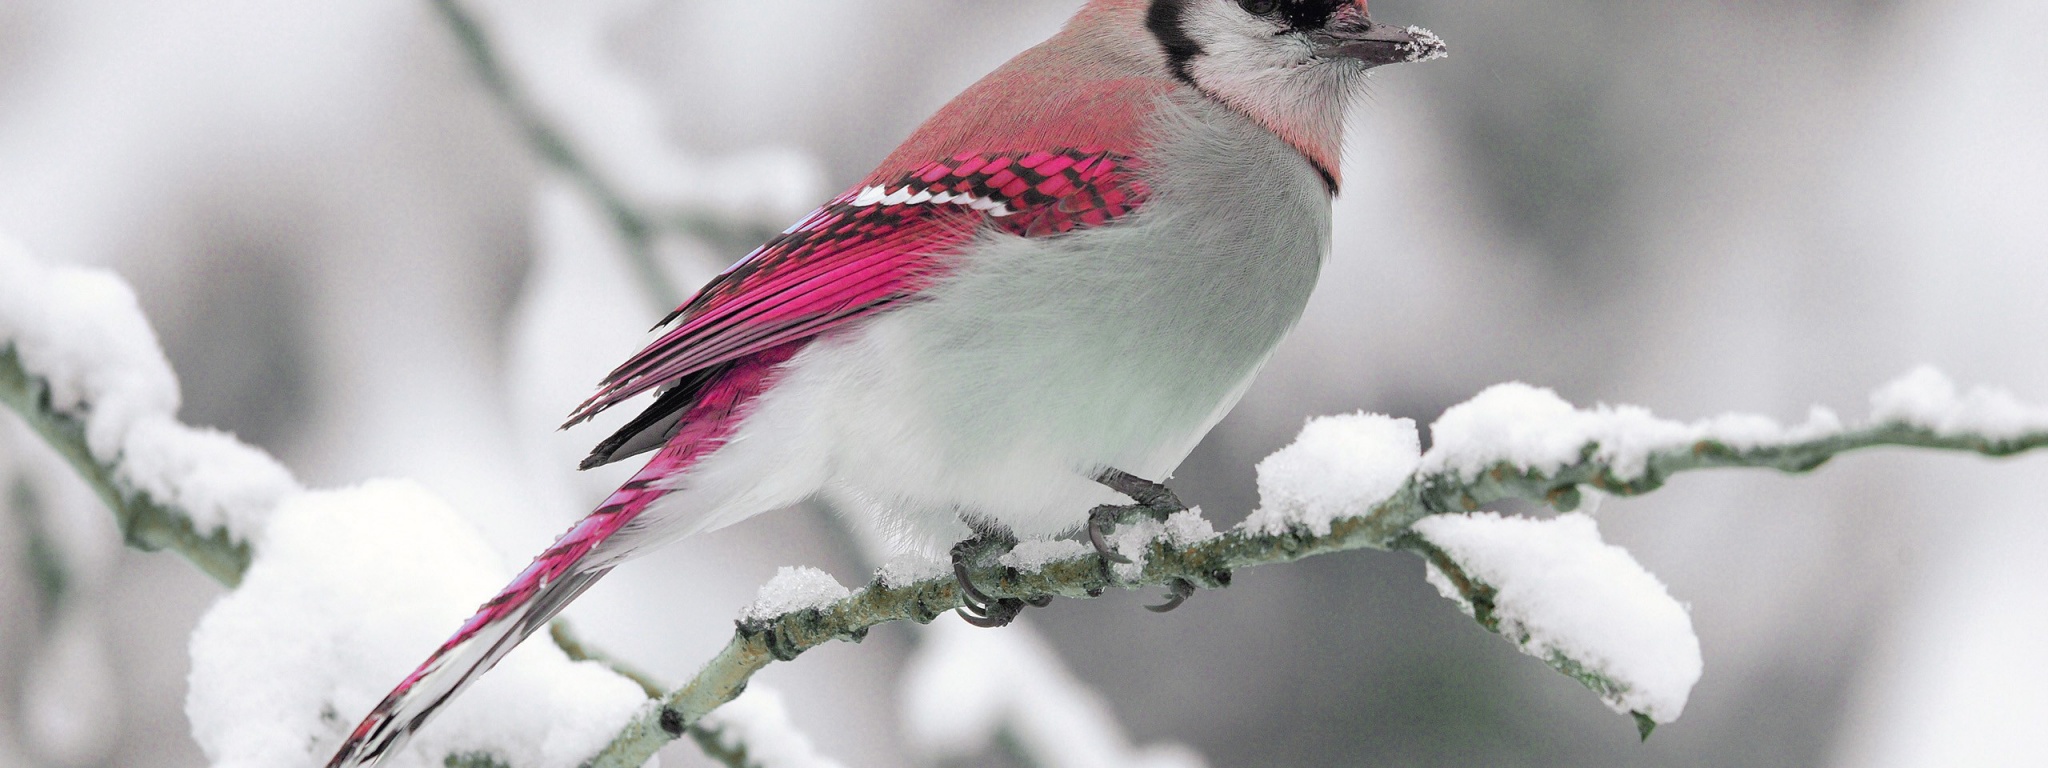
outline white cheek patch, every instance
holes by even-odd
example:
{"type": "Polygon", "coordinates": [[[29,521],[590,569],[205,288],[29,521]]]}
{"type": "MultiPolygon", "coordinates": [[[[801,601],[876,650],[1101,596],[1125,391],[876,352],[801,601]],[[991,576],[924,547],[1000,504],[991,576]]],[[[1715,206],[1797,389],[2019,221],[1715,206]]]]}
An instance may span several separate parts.
{"type": "Polygon", "coordinates": [[[1191,5],[1181,27],[1203,50],[1188,63],[1188,70],[1199,87],[1239,107],[1261,112],[1255,105],[1283,109],[1321,91],[1326,86],[1312,45],[1301,35],[1288,32],[1269,20],[1251,17],[1231,2],[1214,2],[1191,5]]]}
{"type": "Polygon", "coordinates": [[[1016,214],[1006,204],[989,197],[978,197],[963,193],[942,192],[935,194],[929,189],[918,189],[908,185],[894,192],[883,186],[869,186],[864,189],[847,204],[857,207],[912,205],[959,205],[975,210],[988,212],[992,217],[1001,218],[1016,214]]]}

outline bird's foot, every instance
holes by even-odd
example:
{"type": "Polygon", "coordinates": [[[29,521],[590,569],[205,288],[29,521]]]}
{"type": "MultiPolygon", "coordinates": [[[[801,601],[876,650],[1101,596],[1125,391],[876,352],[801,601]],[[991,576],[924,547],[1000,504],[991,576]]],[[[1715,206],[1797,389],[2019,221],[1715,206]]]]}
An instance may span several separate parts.
{"type": "Polygon", "coordinates": [[[1205,587],[1214,588],[1228,588],[1233,578],[1233,572],[1226,569],[1210,572],[1203,578],[1204,584],[1199,585],[1193,580],[1186,578],[1175,578],[1170,583],[1166,602],[1158,605],[1146,606],[1148,610],[1157,613],[1165,613],[1177,609],[1195,594],[1199,588],[1205,587]]]}
{"type": "MultiPolygon", "coordinates": [[[[1112,549],[1107,542],[1107,535],[1118,526],[1143,517],[1149,517],[1163,522],[1173,515],[1189,509],[1167,486],[1112,468],[1095,477],[1098,482],[1138,502],[1133,505],[1103,505],[1091,511],[1087,528],[1088,539],[1103,560],[1104,575],[1114,580],[1110,564],[1131,564],[1132,559],[1112,549]]],[[[1171,580],[1166,603],[1146,607],[1161,614],[1182,606],[1201,586],[1221,588],[1229,586],[1233,574],[1227,570],[1220,570],[1207,575],[1202,586],[1186,578],[1171,580]]]]}
{"type": "Polygon", "coordinates": [[[1110,467],[1095,477],[1097,482],[1136,501],[1135,505],[1103,505],[1091,510],[1087,531],[1090,543],[1107,563],[1128,564],[1133,562],[1129,557],[1115,551],[1107,543],[1106,537],[1117,526],[1142,517],[1150,517],[1162,521],[1174,514],[1188,510],[1186,506],[1165,486],[1110,467]]]}
{"type": "Polygon", "coordinates": [[[957,543],[951,551],[952,565],[965,605],[957,610],[959,615],[970,624],[987,628],[1001,627],[1013,622],[1026,606],[1044,607],[1050,604],[1052,596],[1044,595],[1028,598],[995,598],[981,591],[972,581],[971,572],[974,567],[1007,552],[1015,546],[1017,540],[1006,532],[995,530],[981,530],[976,537],[957,543]]]}

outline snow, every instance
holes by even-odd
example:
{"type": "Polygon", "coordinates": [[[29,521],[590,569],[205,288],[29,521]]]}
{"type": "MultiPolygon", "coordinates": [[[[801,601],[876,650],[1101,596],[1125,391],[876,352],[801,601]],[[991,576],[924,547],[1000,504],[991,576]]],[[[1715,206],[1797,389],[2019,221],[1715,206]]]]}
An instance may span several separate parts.
{"type": "Polygon", "coordinates": [[[1028,540],[1020,542],[1010,551],[999,559],[1000,564],[1026,572],[1037,572],[1052,563],[1081,557],[1093,552],[1091,547],[1072,540],[1055,539],[1051,540],[1028,540]]]}
{"type": "MultiPolygon", "coordinates": [[[[379,481],[355,489],[302,494],[283,503],[255,548],[257,557],[240,588],[222,599],[204,616],[191,639],[192,663],[186,709],[196,739],[215,768],[285,768],[323,765],[348,730],[512,574],[473,529],[434,495],[409,482],[379,481]]],[[[647,702],[639,687],[595,663],[573,662],[549,642],[525,642],[409,742],[407,749],[383,763],[388,768],[438,767],[446,755],[488,752],[519,767],[575,766],[603,747],[647,702]]]]}
{"type": "Polygon", "coordinates": [[[47,383],[53,409],[83,420],[88,444],[96,460],[115,468],[118,480],[188,513],[201,533],[224,527],[236,538],[253,539],[279,501],[301,490],[289,472],[269,455],[217,430],[188,427],[174,420],[181,399],[177,382],[132,291],[114,274],[99,270],[42,266],[12,242],[0,237],[0,346],[13,345],[26,371],[47,383]]]}
{"type": "Polygon", "coordinates": [[[1948,376],[1931,367],[1923,367],[1880,389],[1871,397],[1873,418],[1879,422],[1903,424],[1923,428],[1943,436],[1971,434],[1997,439],[2008,439],[2048,432],[2048,408],[2024,403],[2004,389],[1977,387],[1961,394],[1948,376]]]}
{"type": "MultiPolygon", "coordinates": [[[[1121,579],[1130,580],[1142,576],[1153,544],[1162,544],[1174,548],[1184,548],[1219,537],[1210,522],[1201,515],[1199,507],[1171,514],[1165,521],[1147,518],[1122,525],[1104,536],[1105,543],[1114,551],[1128,558],[1130,563],[1112,563],[1112,574],[1121,579]]],[[[1093,552],[1092,547],[1075,543],[1069,553],[1085,554],[1093,552]]]]}
{"type": "Polygon", "coordinates": [[[810,609],[821,609],[850,596],[851,592],[826,572],[810,567],[785,567],[779,569],[777,575],[761,587],[756,600],[742,611],[741,620],[748,622],[768,621],[789,613],[810,609]]]}
{"type": "MultiPolygon", "coordinates": [[[[1603,543],[1592,517],[1574,513],[1547,520],[1483,514],[1439,515],[1417,522],[1415,529],[1459,564],[1470,577],[1493,587],[1501,633],[1530,655],[1548,660],[1567,659],[1617,684],[1600,694],[1614,711],[1641,713],[1660,723],[1674,722],[1683,711],[1692,688],[1702,673],[1701,651],[1686,608],[1671,598],[1663,584],[1646,571],[1622,548],[1603,543]]],[[[1431,583],[1471,614],[1472,607],[1432,563],[1427,574],[1431,583]]]]}
{"type": "Polygon", "coordinates": [[[934,578],[950,573],[950,565],[944,561],[921,552],[908,552],[899,554],[887,560],[877,571],[877,578],[884,586],[892,589],[905,587],[927,579],[934,578]]]}
{"type": "Polygon", "coordinates": [[[967,764],[995,745],[999,736],[1011,737],[1033,764],[1047,768],[1198,768],[1205,764],[1198,754],[1175,744],[1134,747],[1118,727],[1116,717],[1105,701],[1074,678],[1028,624],[1018,623],[999,632],[981,631],[950,615],[935,620],[922,635],[923,642],[902,676],[902,720],[908,741],[933,764],[967,764]]]}
{"type": "Polygon", "coordinates": [[[1471,400],[1447,410],[1431,428],[1434,444],[1420,464],[1425,473],[1451,473],[1470,481],[1500,463],[1548,474],[1579,461],[1586,446],[1594,446],[1594,458],[1611,466],[1616,476],[1626,481],[1642,477],[1652,453],[1680,449],[1708,439],[1740,449],[1816,439],[1842,430],[1841,420],[1827,409],[1813,409],[1806,423],[1788,429],[1763,416],[1733,414],[1689,424],[1660,418],[1642,407],[1600,405],[1590,409],[1577,409],[1551,390],[1518,383],[1506,383],[1489,388],[1471,400]]]}
{"type": "Polygon", "coordinates": [[[842,764],[818,753],[808,736],[793,724],[780,693],[763,685],[752,684],[742,695],[704,717],[700,724],[719,733],[719,742],[728,749],[744,749],[751,768],[842,768],[842,764]]]}
{"type": "Polygon", "coordinates": [[[124,443],[117,476],[126,484],[186,513],[200,532],[223,527],[236,537],[246,539],[259,532],[272,510],[284,499],[301,491],[289,471],[267,453],[250,447],[229,434],[217,430],[190,427],[165,418],[149,418],[136,423],[124,443]]]}
{"type": "Polygon", "coordinates": [[[1311,419],[1294,443],[1261,461],[1256,470],[1261,507],[1243,522],[1242,528],[1254,532],[1278,535],[1298,526],[1323,536],[1329,534],[1333,520],[1365,514],[1398,491],[1414,472],[1420,460],[1420,439],[1414,421],[1360,413],[1311,419]]]}
{"type": "Polygon", "coordinates": [[[118,458],[125,434],[141,419],[174,413],[180,404],[177,382],[131,290],[113,273],[101,270],[44,267],[12,241],[0,237],[0,343],[13,343],[25,368],[46,382],[54,409],[87,420],[87,439],[96,458],[109,465],[118,458]]]}
{"type": "Polygon", "coordinates": [[[1159,521],[1147,518],[1138,520],[1118,527],[1104,535],[1104,540],[1111,550],[1122,555],[1130,561],[1126,563],[1111,563],[1112,574],[1121,580],[1132,580],[1141,577],[1146,567],[1152,544],[1163,540],[1167,532],[1165,526],[1159,521]]]}
{"type": "Polygon", "coordinates": [[[1164,523],[1164,533],[1166,541],[1171,545],[1178,547],[1188,547],[1220,537],[1222,535],[1213,529],[1213,525],[1203,516],[1199,507],[1195,507],[1170,515],[1164,523]]]}
{"type": "Polygon", "coordinates": [[[1448,46],[1440,36],[1425,28],[1417,26],[1410,26],[1405,29],[1415,42],[1408,44],[1408,62],[1415,63],[1431,61],[1449,57],[1448,46]]]}

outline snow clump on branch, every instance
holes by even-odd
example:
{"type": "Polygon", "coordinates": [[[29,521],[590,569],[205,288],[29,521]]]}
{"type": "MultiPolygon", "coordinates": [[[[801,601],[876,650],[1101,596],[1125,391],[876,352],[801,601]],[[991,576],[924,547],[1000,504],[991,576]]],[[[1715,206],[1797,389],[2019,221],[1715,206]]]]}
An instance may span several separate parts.
{"type": "Polygon", "coordinates": [[[1931,367],[1923,367],[1877,391],[1872,397],[1873,418],[1882,422],[1893,422],[1923,428],[1943,436],[1978,435],[1993,439],[2013,439],[2032,433],[2048,432],[2048,408],[2022,403],[2011,392],[2001,389],[1977,387],[1959,395],[1957,386],[1948,376],[1931,367]]]}
{"type": "Polygon", "coordinates": [[[770,622],[786,614],[806,610],[824,608],[851,595],[851,591],[829,574],[815,568],[786,566],[779,569],[777,575],[761,587],[756,600],[744,609],[740,618],[746,622],[770,622]]]}
{"type": "Polygon", "coordinates": [[[181,400],[178,383],[131,289],[118,276],[103,270],[43,266],[10,240],[0,236],[0,352],[11,348],[25,371],[46,386],[50,409],[81,422],[94,461],[111,468],[127,492],[142,492],[187,514],[200,533],[225,528],[233,538],[247,540],[258,534],[268,513],[283,499],[301,490],[289,472],[270,456],[221,431],[185,426],[174,419],[181,400]]]}
{"type": "MultiPolygon", "coordinates": [[[[1603,543],[1592,517],[1573,513],[1546,520],[1481,514],[1436,516],[1417,522],[1414,529],[1458,564],[1477,589],[1491,588],[1491,609],[1500,633],[1527,654],[1542,659],[1589,684],[1616,713],[1639,713],[1660,724],[1678,719],[1703,668],[1701,650],[1686,608],[1673,599],[1659,580],[1642,568],[1624,549],[1603,543]]],[[[1432,562],[1427,569],[1428,580],[1470,615],[1476,610],[1467,593],[1432,562]]]]}
{"type": "Polygon", "coordinates": [[[1659,418],[1643,407],[1623,405],[1578,409],[1549,389],[1516,383],[1492,386],[1473,399],[1449,409],[1430,427],[1434,444],[1420,464],[1424,473],[1449,473],[1469,482],[1499,463],[1547,474],[1579,461],[1588,446],[1595,446],[1594,458],[1610,466],[1618,479],[1631,480],[1642,477],[1652,453],[1682,448],[1703,441],[1714,441],[1738,450],[1812,440],[1842,432],[1842,420],[1824,407],[1813,409],[1806,423],[1789,429],[1762,415],[1732,414],[1691,424],[1659,418]]]}
{"type": "Polygon", "coordinates": [[[1262,506],[1240,525],[1246,531],[1276,535],[1286,533],[1290,527],[1299,526],[1319,536],[1328,535],[1335,519],[1367,515],[1373,506],[1388,499],[1406,483],[1420,462],[1420,436],[1413,421],[1372,414],[1356,414],[1310,419],[1294,443],[1262,460],[1257,467],[1257,482],[1262,506]]]}

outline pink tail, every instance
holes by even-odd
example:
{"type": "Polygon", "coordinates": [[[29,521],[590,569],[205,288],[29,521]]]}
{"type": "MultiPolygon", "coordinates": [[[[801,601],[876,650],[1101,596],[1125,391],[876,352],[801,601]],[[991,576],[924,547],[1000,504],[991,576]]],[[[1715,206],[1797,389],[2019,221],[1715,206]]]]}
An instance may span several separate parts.
{"type": "Polygon", "coordinates": [[[687,403],[662,405],[675,408],[673,421],[654,420],[666,435],[654,459],[591,514],[569,530],[471,618],[423,664],[405,679],[359,724],[329,763],[327,768],[366,768],[397,750],[445,704],[623,560],[650,542],[647,534],[661,527],[642,517],[652,503],[671,492],[678,477],[729,438],[744,417],[752,401],[772,383],[773,374],[805,343],[797,342],[748,357],[697,381],[687,403]]]}

